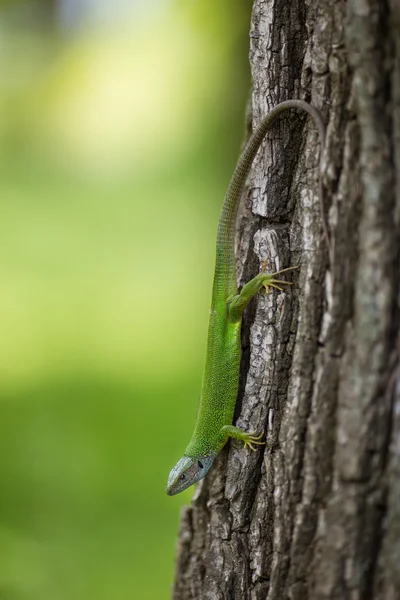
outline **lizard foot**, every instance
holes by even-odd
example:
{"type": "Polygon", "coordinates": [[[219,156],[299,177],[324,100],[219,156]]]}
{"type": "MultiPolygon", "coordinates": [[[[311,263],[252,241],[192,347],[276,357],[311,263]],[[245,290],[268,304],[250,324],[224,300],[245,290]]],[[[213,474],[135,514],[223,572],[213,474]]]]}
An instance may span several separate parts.
{"type": "Polygon", "coordinates": [[[243,438],[244,446],[244,448],[248,448],[253,451],[255,451],[258,449],[254,446],[257,445],[267,445],[265,441],[261,441],[262,436],[263,438],[264,433],[263,431],[260,435],[256,436],[255,433],[248,434],[244,434],[247,436],[243,438]]]}
{"type": "Polygon", "coordinates": [[[278,275],[282,273],[290,270],[294,270],[300,268],[297,266],[293,266],[295,267],[290,267],[286,268],[274,273],[270,274],[266,274],[263,278],[263,285],[265,288],[267,295],[270,291],[270,287],[277,289],[282,292],[285,290],[280,285],[293,285],[293,283],[284,280],[276,279],[276,275],[278,275]]]}

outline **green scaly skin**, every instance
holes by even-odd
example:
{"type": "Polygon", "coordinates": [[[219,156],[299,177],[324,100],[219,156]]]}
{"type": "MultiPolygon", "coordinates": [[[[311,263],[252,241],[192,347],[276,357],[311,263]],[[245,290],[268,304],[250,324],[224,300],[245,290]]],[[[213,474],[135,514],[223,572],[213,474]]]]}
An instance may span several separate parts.
{"type": "MultiPolygon", "coordinates": [[[[308,103],[298,100],[287,100],[274,107],[262,121],[249,140],[238,162],[226,194],[219,221],[216,248],[216,259],[210,315],[205,366],[199,407],[194,432],[183,456],[171,471],[167,486],[167,494],[173,495],[182,491],[203,477],[209,469],[215,457],[221,450],[230,437],[244,441],[244,446],[254,451],[262,438],[232,425],[238,389],[241,350],[240,333],[243,310],[262,287],[269,291],[270,286],[282,291],[281,285],[290,284],[275,277],[280,273],[298,267],[291,267],[272,274],[260,273],[245,285],[239,294],[237,287],[235,244],[235,231],[238,208],[245,183],[255,156],[263,140],[271,125],[280,114],[289,109],[301,109],[309,114],[318,128],[321,144],[321,159],[325,142],[325,127],[319,111],[308,103]]],[[[322,219],[325,237],[330,251],[330,245],[326,223],[322,211],[322,219]]],[[[320,203],[323,212],[322,186],[320,182],[320,203]]]]}

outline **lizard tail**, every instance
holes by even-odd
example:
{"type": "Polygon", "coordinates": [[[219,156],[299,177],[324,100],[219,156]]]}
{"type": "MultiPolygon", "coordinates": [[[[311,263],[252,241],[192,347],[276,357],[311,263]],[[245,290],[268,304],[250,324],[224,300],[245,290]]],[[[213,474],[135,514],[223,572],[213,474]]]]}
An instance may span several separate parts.
{"type": "MultiPolygon", "coordinates": [[[[282,102],[272,109],[263,119],[251,136],[243,152],[240,157],[227,190],[220,217],[217,238],[217,251],[215,281],[216,285],[223,278],[226,287],[224,291],[228,293],[234,293],[236,289],[235,244],[235,231],[238,209],[241,197],[252,163],[265,136],[273,123],[280,114],[290,109],[299,109],[309,113],[318,129],[321,144],[320,157],[320,168],[322,164],[326,136],[324,122],[320,113],[313,105],[301,100],[288,100],[282,102]]],[[[325,214],[322,183],[320,175],[319,188],[319,196],[324,234],[328,247],[328,251],[331,259],[331,248],[329,234],[325,214]]]]}

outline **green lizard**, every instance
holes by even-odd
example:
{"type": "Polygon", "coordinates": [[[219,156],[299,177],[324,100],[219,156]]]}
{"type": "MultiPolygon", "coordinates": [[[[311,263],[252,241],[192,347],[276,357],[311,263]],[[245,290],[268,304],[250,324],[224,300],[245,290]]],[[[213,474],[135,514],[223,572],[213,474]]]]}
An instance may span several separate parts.
{"type": "MultiPolygon", "coordinates": [[[[301,109],[311,116],[319,131],[321,146],[321,161],[325,142],[325,127],[319,111],[311,105],[301,100],[289,100],[281,103],[275,107],[266,115],[250,138],[238,162],[226,194],[219,221],[216,246],[216,259],[209,324],[205,366],[200,400],[194,432],[183,456],[171,470],[167,485],[167,495],[174,495],[179,493],[204,477],[210,468],[215,458],[230,437],[244,441],[244,446],[256,451],[256,446],[265,443],[261,441],[263,434],[248,433],[232,424],[238,390],[239,374],[241,354],[241,341],[240,336],[242,313],[253,297],[265,286],[267,293],[271,287],[283,292],[282,285],[291,284],[276,277],[282,273],[299,267],[290,267],[271,274],[261,273],[257,275],[246,284],[238,294],[237,285],[235,247],[235,230],[238,207],[247,177],[256,154],[271,125],[280,114],[289,109],[301,109]]],[[[329,251],[330,246],[326,223],[324,219],[321,180],[320,176],[320,199],[324,232],[329,251]]]]}

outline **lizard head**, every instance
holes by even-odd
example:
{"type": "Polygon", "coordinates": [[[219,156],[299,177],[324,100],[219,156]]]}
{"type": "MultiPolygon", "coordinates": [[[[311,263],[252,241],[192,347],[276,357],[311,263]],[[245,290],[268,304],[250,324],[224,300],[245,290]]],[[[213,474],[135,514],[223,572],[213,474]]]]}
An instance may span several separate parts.
{"type": "Polygon", "coordinates": [[[179,493],[186,489],[204,477],[210,468],[216,455],[195,458],[189,457],[184,455],[171,470],[169,476],[166,491],[168,495],[174,495],[179,493]]]}

